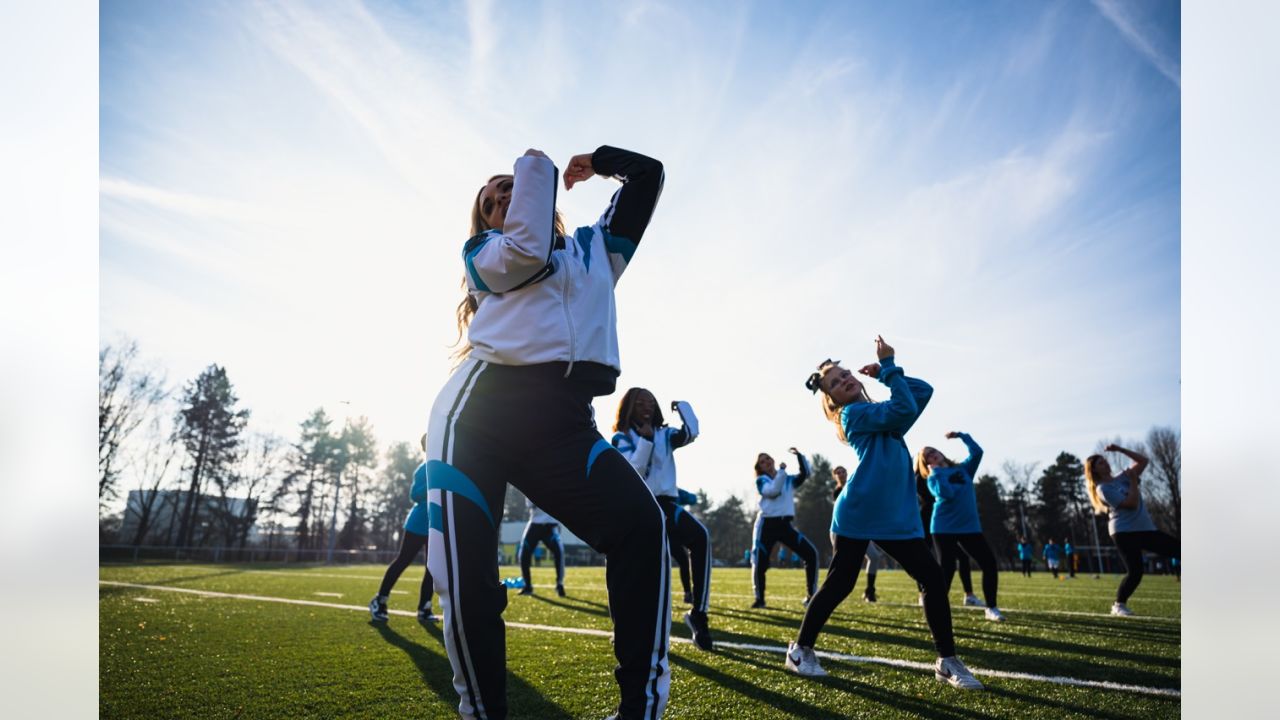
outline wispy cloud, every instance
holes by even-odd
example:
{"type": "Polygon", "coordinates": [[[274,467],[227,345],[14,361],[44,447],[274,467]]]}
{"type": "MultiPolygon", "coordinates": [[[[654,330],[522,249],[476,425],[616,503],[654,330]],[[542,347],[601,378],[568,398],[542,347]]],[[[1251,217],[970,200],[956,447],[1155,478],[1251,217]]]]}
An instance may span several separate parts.
{"type": "Polygon", "coordinates": [[[1180,88],[1180,63],[1159,50],[1151,38],[1142,32],[1137,23],[1116,0],[1093,0],[1094,4],[1105,18],[1112,23],[1131,46],[1150,61],[1159,71],[1180,88]]]}

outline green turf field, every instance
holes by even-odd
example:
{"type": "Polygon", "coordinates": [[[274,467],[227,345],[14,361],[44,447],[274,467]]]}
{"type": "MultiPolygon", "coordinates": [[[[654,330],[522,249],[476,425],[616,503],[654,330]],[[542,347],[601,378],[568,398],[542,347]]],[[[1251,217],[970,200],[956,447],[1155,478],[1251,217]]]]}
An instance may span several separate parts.
{"type": "MultiPolygon", "coordinates": [[[[769,571],[768,609],[752,611],[749,569],[715,569],[710,623],[719,648],[706,654],[689,645],[679,595],[673,604],[670,718],[1069,718],[1171,718],[1180,714],[1180,586],[1169,576],[1147,576],[1129,605],[1140,617],[1117,618],[1107,615],[1119,576],[1058,581],[1042,572],[1029,579],[1011,572],[1001,574],[1000,603],[1008,622],[993,625],[977,609],[961,607],[958,579],[952,595],[957,648],[961,657],[987,686],[986,692],[966,693],[937,682],[928,670],[882,664],[881,659],[930,663],[935,657],[913,583],[902,572],[882,571],[878,579],[879,604],[861,603],[861,585],[835,613],[818,641],[818,650],[851,657],[822,659],[830,678],[806,679],[784,671],[782,650],[802,618],[803,572],[780,568],[769,571]]],[[[413,616],[423,566],[407,569],[390,600],[390,622],[372,623],[365,606],[379,584],[384,566],[341,566],[144,564],[100,567],[100,716],[107,718],[446,718],[454,716],[457,700],[438,626],[419,624],[413,616]],[[157,589],[178,588],[253,597],[223,597],[157,589]],[[277,598],[318,604],[275,602],[277,598]]],[[[551,568],[535,569],[536,596],[510,595],[506,613],[511,716],[523,718],[602,718],[613,712],[618,698],[608,635],[565,633],[558,628],[610,630],[602,568],[568,568],[568,598],[555,597],[551,568]]],[[[503,567],[502,577],[518,575],[518,568],[503,567]]]]}

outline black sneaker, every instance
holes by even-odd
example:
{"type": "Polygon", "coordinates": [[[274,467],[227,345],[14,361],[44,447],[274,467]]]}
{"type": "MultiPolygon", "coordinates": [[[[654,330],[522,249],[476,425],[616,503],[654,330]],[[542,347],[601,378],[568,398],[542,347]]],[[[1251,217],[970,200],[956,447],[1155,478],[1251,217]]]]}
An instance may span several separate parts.
{"type": "Polygon", "coordinates": [[[530,595],[534,594],[533,586],[529,585],[523,587],[518,594],[521,595],[530,595]]]}
{"type": "Polygon", "coordinates": [[[863,598],[865,602],[872,603],[876,603],[877,601],[876,593],[872,589],[868,589],[864,591],[863,598]]]}
{"type": "Polygon", "coordinates": [[[435,617],[431,605],[426,605],[419,609],[417,613],[417,618],[420,623],[431,623],[435,622],[435,617]]]}
{"type": "Polygon", "coordinates": [[[556,592],[559,597],[565,597],[566,593],[563,584],[556,584],[556,592]]]}
{"type": "Polygon", "coordinates": [[[766,607],[765,600],[762,598],[757,598],[750,607],[753,609],[760,609],[766,607]]]}
{"type": "Polygon", "coordinates": [[[693,605],[693,597],[691,591],[685,591],[684,593],[683,600],[684,604],[689,605],[693,605]]]}
{"type": "Polygon", "coordinates": [[[684,615],[684,622],[691,629],[693,643],[699,648],[705,651],[714,651],[713,642],[709,630],[705,613],[701,613],[689,612],[684,615]]]}
{"type": "Polygon", "coordinates": [[[383,622],[387,621],[389,616],[385,599],[379,596],[375,596],[370,602],[368,607],[373,621],[383,622]]]}

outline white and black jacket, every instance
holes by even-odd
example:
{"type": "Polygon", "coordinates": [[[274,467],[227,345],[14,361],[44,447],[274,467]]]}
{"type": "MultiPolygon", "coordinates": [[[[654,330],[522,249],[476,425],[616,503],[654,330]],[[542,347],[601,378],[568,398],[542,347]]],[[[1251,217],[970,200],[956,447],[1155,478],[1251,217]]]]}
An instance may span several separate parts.
{"type": "Polygon", "coordinates": [[[682,421],[682,427],[678,429],[665,425],[654,430],[652,441],[641,436],[633,429],[616,433],[612,440],[613,446],[627,459],[640,475],[655,497],[668,496],[678,498],[675,463],[673,451],[694,441],[698,435],[698,422],[689,403],[681,401],[675,404],[682,421]]]}
{"type": "Polygon", "coordinates": [[[810,475],[810,466],[806,457],[802,454],[797,456],[801,467],[798,475],[788,475],[781,466],[776,471],[774,476],[761,475],[755,480],[760,495],[759,506],[759,515],[765,517],[783,517],[795,515],[794,492],[810,475]]]}
{"type": "Polygon", "coordinates": [[[568,374],[576,363],[597,363],[610,369],[614,379],[621,371],[616,328],[616,310],[613,289],[638,246],[663,188],[663,164],[646,156],[603,145],[592,156],[593,170],[623,183],[596,224],[579,228],[567,237],[557,237],[554,231],[557,171],[550,159],[525,155],[515,162],[512,194],[503,228],[486,231],[468,240],[463,249],[467,288],[479,305],[467,333],[474,358],[502,365],[530,365],[555,362],[569,362],[568,374]]]}

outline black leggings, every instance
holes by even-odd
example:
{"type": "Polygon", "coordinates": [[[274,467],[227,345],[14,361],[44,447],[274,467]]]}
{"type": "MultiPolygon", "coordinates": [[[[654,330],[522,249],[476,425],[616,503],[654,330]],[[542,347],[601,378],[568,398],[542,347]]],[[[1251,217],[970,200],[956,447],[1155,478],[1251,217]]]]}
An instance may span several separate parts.
{"type": "Polygon", "coordinates": [[[1032,560],[1028,559],[1021,559],[1022,574],[1027,577],[1031,577],[1033,566],[1032,560]]]}
{"type": "Polygon", "coordinates": [[[939,555],[941,568],[945,579],[945,585],[948,595],[954,577],[958,556],[962,556],[966,553],[977,562],[982,572],[982,582],[985,602],[989,608],[997,607],[998,571],[995,557],[984,537],[981,533],[954,534],[938,533],[932,536],[939,555]]]}
{"type": "Polygon", "coordinates": [[[533,585],[530,570],[530,562],[534,555],[536,546],[541,541],[550,551],[554,559],[556,570],[556,586],[563,586],[565,570],[563,547],[559,535],[559,523],[534,523],[530,521],[526,525],[521,541],[520,560],[522,576],[526,587],[532,589],[533,585]]]}
{"type": "MultiPolygon", "coordinates": [[[[418,534],[405,530],[403,536],[399,553],[387,569],[378,593],[386,598],[402,573],[412,562],[418,551],[426,549],[428,542],[428,536],[418,534]]],[[[433,589],[433,580],[429,568],[427,566],[420,590],[419,609],[430,608],[433,589]]]]}
{"type": "Polygon", "coordinates": [[[1142,553],[1145,549],[1167,558],[1180,557],[1180,540],[1160,531],[1143,531],[1141,532],[1122,532],[1111,535],[1126,568],[1126,574],[1117,590],[1116,602],[1125,603],[1139,585],[1144,575],[1142,553]]]}
{"type": "MultiPolygon", "coordinates": [[[[946,594],[944,576],[923,538],[905,540],[874,540],[881,549],[895,559],[911,577],[924,587],[924,613],[939,657],[953,656],[955,652],[951,613],[946,594]]],[[[810,603],[801,624],[797,643],[811,648],[815,643],[819,633],[834,610],[851,592],[855,584],[869,540],[834,536],[834,554],[824,582],[810,603]]]]}
{"type": "MultiPolygon", "coordinates": [[[[957,565],[963,590],[966,595],[973,595],[973,588],[971,573],[971,567],[968,554],[959,553],[957,565]]],[[[936,544],[933,540],[929,530],[931,522],[931,511],[922,514],[922,519],[924,531],[924,540],[932,551],[936,550],[936,544]]],[[[935,554],[935,558],[941,565],[941,558],[935,554]]],[[[923,593],[923,586],[917,588],[923,593]]],[[[948,591],[951,585],[948,581],[948,591]]]]}

